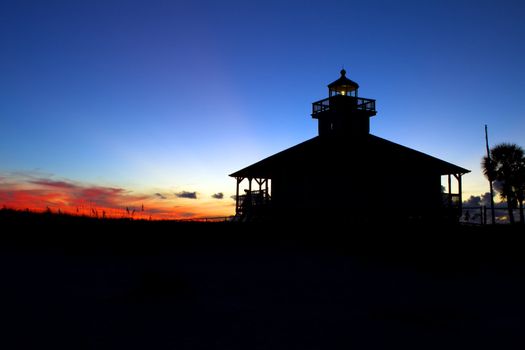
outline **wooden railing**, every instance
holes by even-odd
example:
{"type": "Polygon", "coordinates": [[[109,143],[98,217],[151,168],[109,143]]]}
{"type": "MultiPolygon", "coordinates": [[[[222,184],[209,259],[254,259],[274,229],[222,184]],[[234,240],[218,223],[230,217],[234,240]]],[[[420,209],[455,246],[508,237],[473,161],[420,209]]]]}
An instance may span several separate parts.
{"type": "MultiPolygon", "coordinates": [[[[362,110],[375,112],[375,100],[365,98],[349,96],[345,96],[342,98],[349,99],[353,99],[355,103],[355,108],[358,110],[362,110]]],[[[319,113],[330,110],[330,100],[334,97],[328,98],[312,103],[312,116],[319,113]]]]}
{"type": "Polygon", "coordinates": [[[460,204],[460,195],[458,194],[454,194],[442,193],[442,203],[444,207],[448,207],[459,208],[460,204]]]}
{"type": "Polygon", "coordinates": [[[246,195],[240,195],[238,199],[239,206],[237,209],[237,214],[240,215],[248,214],[250,212],[259,210],[262,208],[266,208],[270,205],[271,201],[271,197],[269,195],[266,190],[254,190],[252,191],[246,191],[246,195]]]}
{"type": "MultiPolygon", "coordinates": [[[[491,209],[487,206],[482,205],[480,206],[463,206],[459,219],[460,223],[473,225],[479,225],[492,224],[491,209]]],[[[508,206],[503,206],[498,204],[494,209],[495,211],[495,224],[509,224],[508,206]]],[[[515,221],[515,222],[519,222],[519,209],[512,209],[515,221]]]]}

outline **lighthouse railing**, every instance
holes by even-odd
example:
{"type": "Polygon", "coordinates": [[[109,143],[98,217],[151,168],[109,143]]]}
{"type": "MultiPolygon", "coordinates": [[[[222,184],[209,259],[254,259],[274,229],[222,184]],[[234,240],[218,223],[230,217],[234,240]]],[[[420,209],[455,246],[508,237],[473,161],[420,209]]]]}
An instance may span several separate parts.
{"type": "MultiPolygon", "coordinates": [[[[373,99],[349,96],[343,96],[343,98],[353,99],[355,103],[356,109],[360,110],[371,111],[375,112],[375,100],[373,99]]],[[[316,114],[330,110],[330,102],[331,98],[330,97],[312,103],[312,115],[316,115],[316,114]]],[[[339,98],[342,96],[336,96],[339,98]]]]}

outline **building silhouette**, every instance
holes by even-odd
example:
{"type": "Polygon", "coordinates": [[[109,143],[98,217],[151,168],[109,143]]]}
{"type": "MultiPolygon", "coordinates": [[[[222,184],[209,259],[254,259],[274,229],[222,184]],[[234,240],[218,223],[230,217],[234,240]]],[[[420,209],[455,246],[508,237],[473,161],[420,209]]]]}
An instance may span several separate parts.
{"type": "Polygon", "coordinates": [[[340,78],[328,85],[328,97],[312,104],[312,118],[318,120],[318,136],[287,149],[237,171],[229,176],[236,178],[236,217],[240,220],[249,220],[273,218],[286,219],[319,219],[340,218],[367,221],[383,218],[394,220],[456,220],[461,210],[462,175],[467,174],[469,170],[370,134],[370,118],[376,115],[376,101],[358,96],[359,85],[346,77],[346,71],[342,69],[340,78]],[[448,193],[443,192],[441,182],[443,175],[448,183],[448,193]],[[458,192],[452,193],[451,188],[453,183],[458,192]],[[240,194],[241,186],[248,187],[240,194]]]}

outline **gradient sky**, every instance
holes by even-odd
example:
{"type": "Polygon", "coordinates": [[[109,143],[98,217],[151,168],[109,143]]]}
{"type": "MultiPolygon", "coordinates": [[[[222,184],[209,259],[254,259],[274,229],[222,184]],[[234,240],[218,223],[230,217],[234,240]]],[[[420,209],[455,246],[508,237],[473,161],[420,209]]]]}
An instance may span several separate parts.
{"type": "Polygon", "coordinates": [[[225,1],[111,1],[47,1],[2,0],[0,8],[0,204],[24,206],[30,199],[35,206],[78,207],[80,201],[106,208],[144,205],[155,214],[189,216],[232,215],[235,181],[226,175],[265,157],[317,135],[316,121],[311,119],[311,102],[327,97],[327,84],[338,78],[342,65],[348,71],[347,76],[360,84],[360,96],[377,99],[378,114],[371,121],[371,133],[472,170],[464,179],[464,196],[478,195],[489,190],[478,165],[484,153],[484,123],[489,125],[491,144],[506,141],[525,145],[525,3],[521,1],[225,1]]]}

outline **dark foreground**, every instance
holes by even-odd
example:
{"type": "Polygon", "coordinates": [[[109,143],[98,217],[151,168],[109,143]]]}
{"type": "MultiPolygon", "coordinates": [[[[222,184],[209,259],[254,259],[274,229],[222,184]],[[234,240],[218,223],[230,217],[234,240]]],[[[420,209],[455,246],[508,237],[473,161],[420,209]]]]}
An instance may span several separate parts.
{"type": "Polygon", "coordinates": [[[0,215],[1,244],[0,253],[2,335],[0,347],[6,349],[58,348],[79,349],[353,349],[417,348],[422,349],[496,348],[523,348],[525,319],[525,263],[522,228],[441,227],[441,234],[430,233],[427,226],[405,226],[403,234],[394,234],[394,227],[375,225],[382,233],[371,233],[371,226],[361,228],[348,224],[341,228],[314,225],[316,235],[306,235],[305,230],[312,225],[251,225],[98,221],[54,217],[7,215],[0,215]]]}

